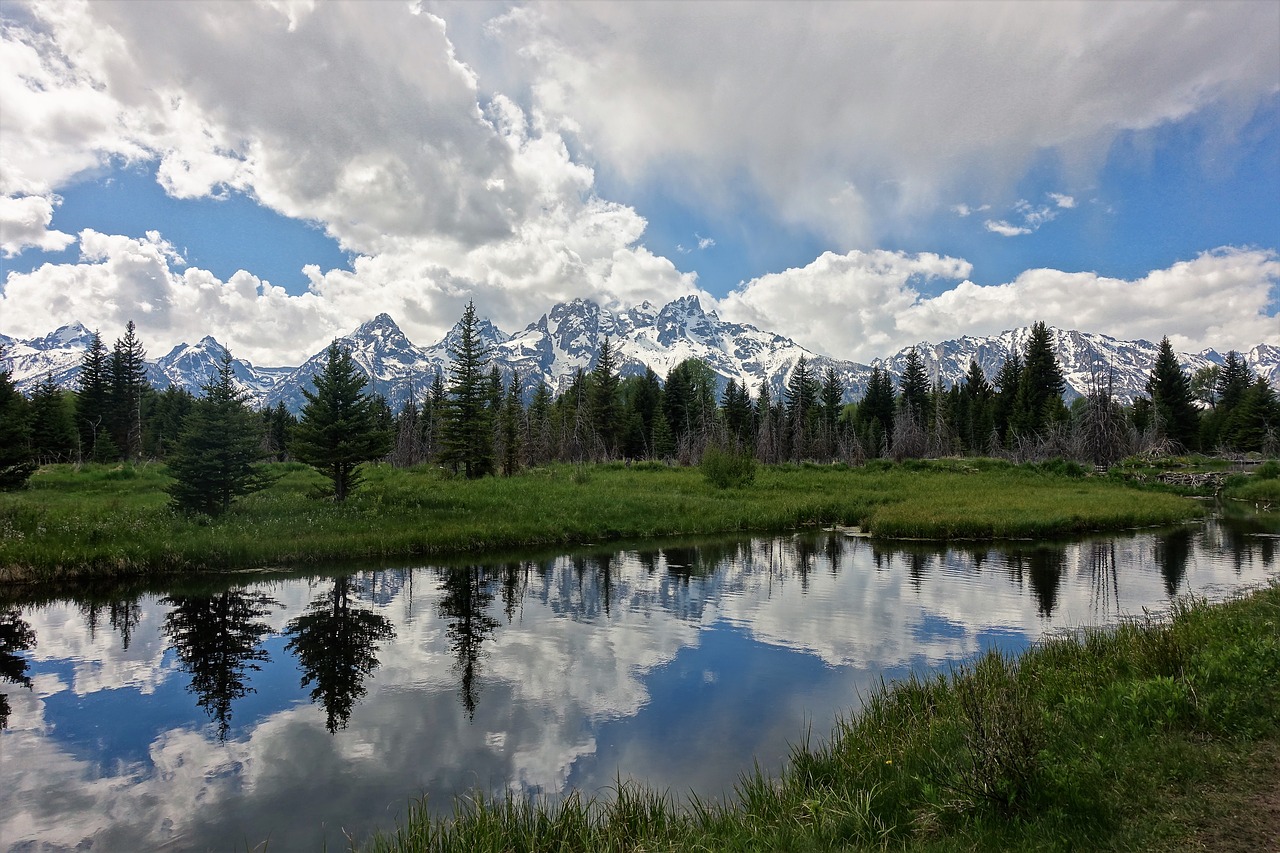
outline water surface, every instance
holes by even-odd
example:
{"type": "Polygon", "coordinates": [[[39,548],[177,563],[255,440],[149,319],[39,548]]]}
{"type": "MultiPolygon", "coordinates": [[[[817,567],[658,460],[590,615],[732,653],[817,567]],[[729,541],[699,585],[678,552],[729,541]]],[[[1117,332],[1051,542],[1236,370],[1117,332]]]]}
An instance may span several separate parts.
{"type": "Polygon", "coordinates": [[[434,809],[447,813],[454,795],[474,790],[554,797],[574,788],[606,794],[619,778],[642,780],[661,789],[720,797],[754,764],[775,772],[808,729],[821,738],[880,678],[947,668],[991,647],[1017,651],[1053,629],[1112,623],[1190,592],[1220,595],[1276,577],[1275,537],[1246,519],[1082,541],[963,547],[881,546],[837,531],[597,550],[496,564],[237,576],[77,591],[73,596],[0,603],[0,716],[0,849],[244,850],[269,840],[269,851],[338,849],[402,818],[409,799],[425,795],[434,809]]]}

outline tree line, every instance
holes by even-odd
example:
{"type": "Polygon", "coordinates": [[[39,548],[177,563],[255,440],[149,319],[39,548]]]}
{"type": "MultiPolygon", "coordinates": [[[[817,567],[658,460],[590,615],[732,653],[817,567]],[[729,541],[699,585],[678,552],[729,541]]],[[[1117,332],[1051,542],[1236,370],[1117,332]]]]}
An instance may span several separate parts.
{"type": "Polygon", "coordinates": [[[711,450],[765,462],[821,462],[977,454],[1028,460],[1060,457],[1102,465],[1139,451],[1280,451],[1280,403],[1266,379],[1254,377],[1239,353],[1230,352],[1222,364],[1187,376],[1166,337],[1146,384],[1146,395],[1128,406],[1116,401],[1110,365],[1095,365],[1086,394],[1066,405],[1064,372],[1056,359],[1051,329],[1037,321],[1022,349],[1011,352],[993,378],[972,360],[964,379],[948,388],[930,377],[919,351],[911,349],[900,380],[876,366],[860,402],[844,404],[845,386],[832,368],[820,373],[800,357],[780,394],[764,382],[754,390],[732,380],[718,395],[716,375],[704,361],[685,359],[662,378],[653,371],[622,377],[611,342],[605,338],[591,370],[579,370],[559,395],[541,381],[499,370],[482,338],[474,304],[467,305],[451,348],[452,365],[411,388],[399,413],[366,388],[368,380],[340,343],[331,345],[298,418],[282,406],[253,412],[235,385],[230,352],[199,397],[173,386],[159,393],[146,381],[145,353],[131,321],[109,352],[95,333],[73,392],[62,391],[49,376],[24,400],[5,373],[0,375],[0,474],[8,485],[20,485],[39,462],[164,459],[176,481],[171,493],[177,507],[214,514],[267,483],[261,461],[294,459],[316,467],[330,479],[334,500],[343,501],[359,484],[359,465],[381,459],[401,468],[432,463],[467,479],[506,474],[547,463],[653,459],[695,465],[711,450]]]}

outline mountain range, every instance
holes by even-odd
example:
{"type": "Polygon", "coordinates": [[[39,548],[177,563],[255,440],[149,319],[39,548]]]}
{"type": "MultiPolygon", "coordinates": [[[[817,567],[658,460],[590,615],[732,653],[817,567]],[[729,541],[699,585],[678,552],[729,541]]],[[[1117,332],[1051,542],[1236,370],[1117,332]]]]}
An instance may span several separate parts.
{"type": "MultiPolygon", "coordinates": [[[[647,303],[614,312],[583,298],[555,305],[538,320],[516,334],[508,334],[483,319],[478,335],[505,377],[516,370],[530,389],[539,379],[557,392],[568,386],[577,370],[594,367],[603,340],[608,337],[622,376],[637,375],[651,367],[661,378],[685,358],[702,358],[717,375],[721,390],[731,380],[746,384],[755,396],[762,382],[768,382],[774,395],[782,391],[802,355],[819,376],[831,367],[844,383],[846,401],[860,400],[875,365],[900,378],[911,346],[868,365],[835,359],[809,351],[789,338],[748,325],[724,321],[690,294],[660,307],[647,303]]],[[[369,378],[369,390],[382,394],[397,411],[414,388],[421,395],[438,369],[447,377],[459,331],[457,325],[438,342],[423,348],[411,342],[385,312],[338,339],[369,378]]],[[[1115,397],[1126,403],[1142,395],[1159,347],[1145,340],[1123,341],[1101,334],[1054,329],[1055,352],[1066,376],[1068,401],[1087,392],[1094,375],[1103,370],[1111,375],[1115,397]]],[[[73,388],[92,333],[77,322],[30,341],[0,335],[0,346],[17,387],[26,394],[48,375],[61,387],[73,388]]],[[[1025,327],[990,336],[967,336],[935,344],[924,341],[915,345],[929,373],[946,387],[962,380],[973,358],[992,380],[1010,351],[1023,351],[1030,329],[1025,327]]],[[[255,406],[273,406],[280,402],[296,413],[305,402],[302,392],[325,364],[323,349],[299,366],[259,367],[241,359],[233,359],[235,380],[255,406]]],[[[211,378],[226,349],[210,336],[194,344],[181,344],[147,364],[150,380],[159,390],[176,385],[197,394],[211,378]]],[[[1262,343],[1242,355],[1255,374],[1280,387],[1280,346],[1262,343]]],[[[1178,356],[1187,373],[1225,360],[1213,349],[1178,356]]]]}

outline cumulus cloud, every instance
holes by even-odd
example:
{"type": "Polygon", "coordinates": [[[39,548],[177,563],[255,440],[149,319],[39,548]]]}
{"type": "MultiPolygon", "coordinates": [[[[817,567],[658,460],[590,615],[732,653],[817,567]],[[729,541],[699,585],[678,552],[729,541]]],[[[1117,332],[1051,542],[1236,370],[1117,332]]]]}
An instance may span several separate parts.
{"type": "Polygon", "coordinates": [[[17,197],[0,197],[0,254],[11,258],[28,248],[35,248],[45,251],[61,251],[75,241],[73,236],[60,231],[50,229],[56,199],[49,196],[21,196],[17,197]]]}
{"type": "Polygon", "coordinates": [[[1059,208],[1068,209],[1076,207],[1076,201],[1073,196],[1060,193],[1049,192],[1048,196],[1059,208]]]}
{"type": "Polygon", "coordinates": [[[1013,225],[1004,220],[987,220],[983,223],[986,230],[1006,237],[1018,236],[1032,233],[1032,229],[1026,227],[1013,225]]]}
{"type": "Polygon", "coordinates": [[[1106,333],[1121,339],[1157,340],[1167,334],[1177,350],[1197,351],[1208,347],[1246,349],[1260,342],[1280,344],[1280,318],[1268,311],[1280,280],[1280,258],[1273,251],[1221,248],[1130,281],[1091,273],[1039,269],[1026,271],[1009,283],[986,286],[969,282],[970,264],[956,258],[877,251],[825,254],[807,266],[751,280],[718,304],[723,316],[767,326],[827,354],[866,362],[923,340],[936,342],[969,334],[991,334],[1042,320],[1057,327],[1106,333]],[[916,283],[933,279],[960,283],[934,297],[923,293],[916,283]]]}
{"type": "Polygon", "coordinates": [[[639,184],[661,174],[662,186],[682,188],[694,199],[719,200],[729,210],[745,196],[762,196],[782,221],[800,223],[843,245],[865,245],[915,215],[976,191],[1005,197],[1037,159],[1052,151],[1076,181],[1087,181],[1118,134],[1149,129],[1218,106],[1241,122],[1262,99],[1273,96],[1280,73],[1280,35],[1272,8],[1247,2],[1211,4],[989,4],[814,4],[798,10],[789,4],[538,4],[516,9],[491,30],[526,59],[529,97],[622,178],[639,184]]]}

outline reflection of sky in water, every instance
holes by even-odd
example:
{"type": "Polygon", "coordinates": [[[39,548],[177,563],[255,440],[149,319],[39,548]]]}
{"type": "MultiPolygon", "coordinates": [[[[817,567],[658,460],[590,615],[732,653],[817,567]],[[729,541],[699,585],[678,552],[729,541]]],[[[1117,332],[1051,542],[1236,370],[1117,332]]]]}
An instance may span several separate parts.
{"type": "MultiPolygon", "coordinates": [[[[448,572],[433,568],[363,572],[349,585],[330,577],[275,578],[249,587],[216,586],[199,592],[146,591],[133,609],[60,601],[19,608],[38,643],[24,654],[32,689],[0,684],[12,708],[0,746],[0,848],[71,848],[90,838],[100,849],[131,849],[171,842],[178,848],[244,849],[270,838],[269,850],[312,849],[393,825],[409,799],[426,793],[436,811],[449,811],[451,794],[475,788],[555,796],[570,787],[606,793],[619,777],[644,780],[675,795],[722,796],[755,761],[773,773],[808,730],[818,740],[881,679],[952,665],[991,647],[1018,651],[1047,630],[1103,622],[1167,604],[1170,594],[1256,584],[1274,573],[1273,541],[1213,523],[1202,529],[1046,546],[942,548],[924,545],[885,549],[835,533],[717,542],[647,551],[605,552],[448,572]],[[253,618],[205,632],[202,623],[183,635],[241,662],[242,694],[224,698],[225,740],[192,689],[198,666],[174,648],[174,602],[186,601],[186,613],[211,613],[205,594],[232,605],[264,601],[253,618]],[[338,707],[345,695],[351,716],[339,710],[333,735],[311,694],[316,687],[338,707]],[[345,637],[348,654],[327,659],[329,644],[345,637]],[[298,641],[299,624],[311,626],[311,645],[298,641]]],[[[201,684],[221,684],[216,666],[201,684]]]]}

